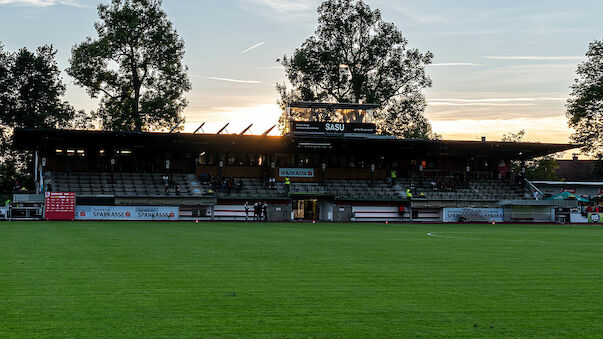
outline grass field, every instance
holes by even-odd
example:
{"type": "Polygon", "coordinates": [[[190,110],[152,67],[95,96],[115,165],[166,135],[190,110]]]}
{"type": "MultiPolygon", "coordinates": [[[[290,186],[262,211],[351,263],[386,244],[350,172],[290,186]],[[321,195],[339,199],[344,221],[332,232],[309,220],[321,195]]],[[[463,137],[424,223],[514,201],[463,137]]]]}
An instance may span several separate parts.
{"type": "Polygon", "coordinates": [[[313,224],[173,223],[70,222],[37,223],[0,222],[0,337],[220,337],[225,336],[304,337],[595,337],[603,335],[603,228],[595,226],[476,225],[313,224]]]}

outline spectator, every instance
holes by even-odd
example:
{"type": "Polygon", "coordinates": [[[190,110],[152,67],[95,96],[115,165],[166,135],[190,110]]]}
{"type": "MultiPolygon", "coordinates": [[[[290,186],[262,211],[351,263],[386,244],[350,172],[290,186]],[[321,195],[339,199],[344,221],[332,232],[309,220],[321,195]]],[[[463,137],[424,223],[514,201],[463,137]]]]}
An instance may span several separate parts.
{"type": "Polygon", "coordinates": [[[52,182],[50,180],[47,184],[46,191],[48,192],[52,192],[53,190],[52,186],[52,182]]]}
{"type": "Polygon", "coordinates": [[[287,196],[290,192],[290,185],[291,181],[289,177],[286,177],[285,180],[285,194],[287,194],[287,196]]]}
{"type": "Polygon", "coordinates": [[[254,205],[254,221],[259,221],[259,217],[261,212],[260,211],[261,207],[259,203],[260,202],[255,202],[254,205]]]}
{"type": "Polygon", "coordinates": [[[169,193],[169,183],[166,181],[164,185],[165,190],[165,194],[168,195],[169,193]]]}
{"type": "Polygon", "coordinates": [[[267,222],[267,210],[268,206],[267,202],[265,202],[262,204],[262,208],[261,212],[263,217],[264,222],[267,222]]]}
{"type": "Polygon", "coordinates": [[[269,188],[272,189],[276,189],[276,179],[273,177],[272,176],[269,180],[269,188]]]}
{"type": "Polygon", "coordinates": [[[175,191],[177,195],[179,195],[181,190],[180,186],[178,185],[180,184],[176,184],[175,191]]]}
{"type": "Polygon", "coordinates": [[[249,213],[250,206],[248,201],[246,201],[244,205],[245,213],[245,221],[248,221],[249,213]]]}

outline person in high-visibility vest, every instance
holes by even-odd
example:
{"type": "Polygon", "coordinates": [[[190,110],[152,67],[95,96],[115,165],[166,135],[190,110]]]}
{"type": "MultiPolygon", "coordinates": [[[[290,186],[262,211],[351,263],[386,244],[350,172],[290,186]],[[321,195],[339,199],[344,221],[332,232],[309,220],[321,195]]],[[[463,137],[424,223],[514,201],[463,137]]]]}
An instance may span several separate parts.
{"type": "Polygon", "coordinates": [[[392,185],[392,186],[396,185],[397,178],[397,174],[395,170],[392,170],[390,174],[392,185]]]}
{"type": "Polygon", "coordinates": [[[411,193],[409,188],[407,188],[406,191],[406,196],[408,200],[411,200],[412,198],[412,193],[411,193]]]}
{"type": "Polygon", "coordinates": [[[9,200],[8,198],[5,202],[5,205],[3,205],[7,207],[10,206],[11,202],[10,198],[9,200]]]}
{"type": "Polygon", "coordinates": [[[289,177],[286,177],[285,180],[285,193],[288,194],[289,194],[290,190],[290,184],[291,182],[289,177]]]}

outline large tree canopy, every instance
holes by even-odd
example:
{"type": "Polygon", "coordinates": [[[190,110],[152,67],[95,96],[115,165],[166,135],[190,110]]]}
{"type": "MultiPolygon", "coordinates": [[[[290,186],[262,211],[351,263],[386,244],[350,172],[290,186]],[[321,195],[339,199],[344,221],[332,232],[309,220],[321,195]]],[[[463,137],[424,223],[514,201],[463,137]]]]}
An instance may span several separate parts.
{"type": "Polygon", "coordinates": [[[76,79],[76,84],[84,86],[92,98],[101,97],[100,106],[96,114],[106,129],[139,131],[155,129],[170,128],[183,121],[182,112],[188,103],[183,94],[191,88],[190,82],[186,73],[187,69],[182,63],[184,52],[184,43],[161,8],[161,0],[112,0],[111,5],[99,5],[98,12],[101,21],[95,24],[98,39],[87,38],[85,42],[75,46],[72,51],[71,65],[67,72],[76,79]]]}
{"type": "Polygon", "coordinates": [[[55,57],[56,53],[52,46],[41,46],[34,53],[24,48],[14,53],[5,52],[0,43],[0,194],[9,192],[15,180],[19,180],[21,184],[27,183],[31,184],[31,179],[28,175],[27,167],[31,165],[31,156],[22,152],[12,152],[11,134],[14,128],[18,127],[27,128],[53,128],[74,127],[76,113],[84,117],[83,112],[76,112],[67,102],[62,100],[65,91],[55,57]]]}
{"type": "Polygon", "coordinates": [[[65,93],[65,87],[60,78],[60,72],[55,58],[56,52],[52,46],[45,45],[38,48],[34,53],[24,48],[15,53],[4,52],[0,45],[0,124],[9,128],[19,127],[32,128],[60,128],[69,124],[75,113],[74,108],[61,98],[65,93]]]}
{"type": "Polygon", "coordinates": [[[431,137],[431,127],[423,115],[425,100],[420,90],[431,85],[431,81],[425,73],[425,66],[431,63],[432,56],[430,52],[423,54],[415,49],[407,49],[407,41],[394,24],[382,20],[380,10],[373,10],[362,1],[344,0],[327,0],[318,7],[319,18],[315,36],[310,37],[289,57],[277,60],[285,67],[287,77],[293,88],[290,92],[285,85],[278,85],[277,89],[281,97],[279,103],[284,105],[293,100],[334,102],[373,103],[382,106],[375,116],[382,133],[410,137],[431,137]]]}
{"type": "Polygon", "coordinates": [[[569,126],[573,128],[575,132],[572,136],[572,140],[576,142],[584,145],[583,150],[586,154],[594,155],[600,159],[603,158],[603,40],[593,42],[589,45],[589,49],[586,54],[587,60],[579,64],[577,71],[578,77],[572,86],[572,92],[567,104],[567,114],[569,126]]]}

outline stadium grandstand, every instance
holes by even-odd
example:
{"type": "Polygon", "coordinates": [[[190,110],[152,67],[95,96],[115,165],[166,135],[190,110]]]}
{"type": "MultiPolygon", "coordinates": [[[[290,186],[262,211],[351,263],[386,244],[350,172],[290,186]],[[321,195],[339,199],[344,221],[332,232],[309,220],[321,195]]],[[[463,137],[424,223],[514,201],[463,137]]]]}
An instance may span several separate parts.
{"type": "MultiPolygon", "coordinates": [[[[76,219],[84,216],[89,209],[121,210],[125,207],[148,208],[172,207],[178,220],[251,220],[255,203],[264,206],[266,219],[270,221],[306,220],[329,221],[450,221],[446,209],[505,210],[506,206],[535,206],[550,210],[533,192],[534,187],[517,173],[511,171],[511,161],[522,161],[575,148],[572,144],[521,143],[490,141],[412,140],[376,134],[376,124],[369,123],[374,105],[298,102],[287,107],[289,119],[283,136],[235,134],[209,133],[169,133],[36,129],[17,129],[14,134],[15,144],[19,150],[33,152],[35,160],[36,193],[40,195],[49,191],[75,193],[77,210],[76,219]],[[326,122],[326,114],[337,118],[326,122]]],[[[531,221],[550,221],[551,216],[545,213],[544,219],[524,218],[531,221]]],[[[460,216],[457,210],[455,217],[471,221],[471,215],[460,216]]],[[[96,214],[99,219],[113,214],[96,214]]],[[[505,215],[505,221],[514,219],[505,215]]]]}

